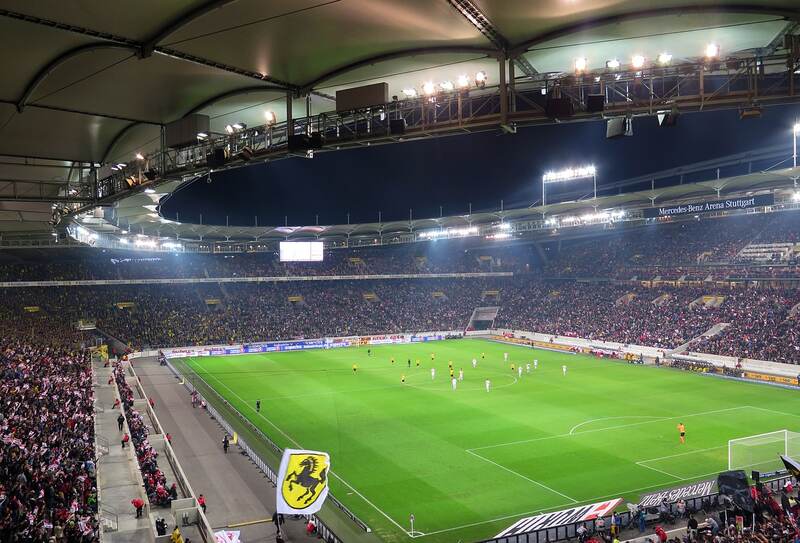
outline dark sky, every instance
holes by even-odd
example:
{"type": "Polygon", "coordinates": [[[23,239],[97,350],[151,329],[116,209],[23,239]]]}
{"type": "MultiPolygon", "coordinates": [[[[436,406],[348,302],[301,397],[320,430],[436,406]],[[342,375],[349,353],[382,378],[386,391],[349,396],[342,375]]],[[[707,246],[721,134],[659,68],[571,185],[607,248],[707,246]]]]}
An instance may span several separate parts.
{"type": "Polygon", "coordinates": [[[736,110],[683,114],[675,128],[659,128],[654,117],[634,119],[634,137],[605,140],[605,122],[586,122],[526,128],[513,135],[490,132],[343,151],[320,153],[313,159],[292,158],[214,174],[211,185],[201,180],[179,192],[164,205],[161,213],[172,219],[177,211],[182,222],[196,222],[202,212],[204,223],[225,224],[226,214],[231,225],[253,225],[257,214],[259,225],[283,224],[286,215],[290,225],[313,224],[318,213],[320,224],[344,223],[348,211],[352,222],[375,222],[380,209],[384,221],[406,219],[412,207],[414,218],[438,217],[440,204],[445,215],[466,212],[471,202],[474,211],[499,208],[501,198],[506,208],[527,206],[541,198],[541,176],[546,170],[589,163],[597,165],[599,185],[678,166],[775,145],[791,145],[791,127],[800,113],[798,106],[765,108],[763,118],[743,121],[736,110]]]}

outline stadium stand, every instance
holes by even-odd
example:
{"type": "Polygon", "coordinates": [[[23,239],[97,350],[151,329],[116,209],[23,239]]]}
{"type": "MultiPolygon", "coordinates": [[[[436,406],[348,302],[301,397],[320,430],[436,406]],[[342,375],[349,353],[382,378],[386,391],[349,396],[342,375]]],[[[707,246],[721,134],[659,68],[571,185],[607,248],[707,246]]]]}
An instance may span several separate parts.
{"type": "Polygon", "coordinates": [[[32,345],[25,340],[4,334],[0,344],[0,541],[65,541],[85,543],[98,541],[96,470],[93,394],[89,352],[57,347],[32,345]]]}

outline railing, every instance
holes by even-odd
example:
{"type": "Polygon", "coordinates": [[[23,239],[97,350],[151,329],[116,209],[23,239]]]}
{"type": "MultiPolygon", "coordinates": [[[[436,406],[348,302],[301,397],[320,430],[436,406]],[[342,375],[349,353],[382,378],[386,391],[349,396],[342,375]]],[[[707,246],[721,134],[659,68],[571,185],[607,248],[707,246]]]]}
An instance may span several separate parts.
{"type": "MultiPolygon", "coordinates": [[[[284,450],[247,419],[233,406],[224,398],[187,367],[188,372],[182,373],[168,360],[167,365],[176,377],[181,378],[186,389],[190,392],[196,391],[203,397],[213,396],[215,401],[227,407],[232,414],[264,443],[270,447],[279,459],[284,450]],[[196,383],[202,384],[202,390],[196,387],[196,383]]],[[[277,475],[267,462],[257,453],[212,404],[207,402],[207,410],[229,435],[237,434],[239,446],[257,467],[261,470],[274,486],[278,484],[277,475]]],[[[342,512],[362,529],[367,532],[371,531],[369,527],[345,506],[329,493],[327,500],[337,506],[342,512]]],[[[315,517],[318,530],[325,538],[333,543],[342,543],[338,537],[319,517],[315,517]]]]}
{"type": "Polygon", "coordinates": [[[117,531],[119,527],[119,516],[115,509],[104,504],[100,509],[100,522],[104,532],[110,532],[117,531]]]}
{"type": "MultiPolygon", "coordinates": [[[[483,540],[479,543],[551,543],[577,538],[577,529],[581,526],[585,526],[591,533],[598,532],[597,520],[579,522],[557,527],[510,536],[483,540]]],[[[708,509],[723,505],[719,493],[713,493],[708,495],[685,499],[687,511],[708,511],[708,509]]],[[[622,529],[632,526],[636,520],[635,514],[628,511],[619,513],[622,529]]],[[[787,476],[763,483],[773,491],[778,491],[792,477],[787,476]]],[[[674,503],[671,503],[669,508],[673,509],[674,503]]]]}
{"type": "MultiPolygon", "coordinates": [[[[242,166],[250,158],[277,158],[288,155],[288,134],[318,133],[323,135],[325,148],[332,149],[400,141],[407,137],[419,138],[504,127],[513,131],[519,126],[556,122],[546,114],[547,99],[552,96],[569,97],[578,108],[574,118],[601,118],[605,116],[653,115],[662,110],[692,111],[723,107],[753,107],[759,104],[796,102],[795,85],[797,77],[794,72],[795,58],[782,54],[756,58],[731,59],[715,62],[697,62],[671,66],[575,75],[558,75],[546,74],[509,81],[507,85],[455,90],[412,99],[396,100],[381,106],[346,112],[328,112],[276,124],[251,127],[232,134],[212,134],[209,138],[183,149],[164,149],[145,158],[144,169],[158,178],[178,180],[192,176],[208,168],[207,156],[214,150],[222,149],[227,157],[225,167],[242,166]],[[604,97],[604,111],[588,112],[585,108],[586,96],[601,93],[604,97]],[[405,134],[391,133],[391,121],[405,121],[405,134]]],[[[87,180],[97,201],[114,199],[146,179],[141,165],[137,163],[122,168],[94,184],[87,180]]]]}

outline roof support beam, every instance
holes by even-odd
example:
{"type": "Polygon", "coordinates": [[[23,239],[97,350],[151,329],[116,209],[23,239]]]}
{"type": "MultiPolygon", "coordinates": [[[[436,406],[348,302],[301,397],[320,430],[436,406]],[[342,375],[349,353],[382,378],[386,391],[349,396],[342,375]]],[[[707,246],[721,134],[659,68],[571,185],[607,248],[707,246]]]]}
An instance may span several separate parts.
{"type": "MultiPolygon", "coordinates": [[[[497,50],[507,54],[509,48],[509,42],[492,23],[472,0],[448,0],[449,4],[493,44],[497,50]]],[[[536,75],[538,72],[523,55],[512,59],[522,73],[528,76],[536,75]]]]}
{"type": "Polygon", "coordinates": [[[401,58],[433,54],[450,53],[469,53],[498,58],[501,54],[497,49],[468,46],[439,46],[437,47],[416,48],[386,53],[365,58],[339,67],[328,72],[301,86],[299,92],[300,95],[310,92],[315,87],[324,82],[359,68],[372,65],[378,63],[401,58]]]}
{"type": "Polygon", "coordinates": [[[149,39],[145,41],[142,47],[142,54],[143,58],[149,57],[155,49],[158,44],[168,37],[195,20],[200,18],[211,12],[221,8],[236,1],[237,0],[208,0],[208,1],[171,21],[162,27],[152,35],[149,39]]]}
{"type": "MultiPolygon", "coordinates": [[[[98,38],[115,44],[128,46],[136,50],[140,58],[145,58],[145,48],[146,44],[133,39],[108,33],[101,32],[87,28],[29,15],[0,8],[0,17],[5,17],[55,29],[98,38]]],[[[162,47],[155,45],[151,52],[156,52],[166,56],[198,64],[261,81],[266,81],[296,90],[296,87],[285,82],[280,81],[261,73],[215,61],[166,47],[162,47]]]]}
{"type": "Polygon", "coordinates": [[[204,100],[191,108],[185,115],[196,113],[210,106],[219,101],[224,99],[241,95],[262,92],[267,92],[271,91],[278,92],[282,95],[286,93],[286,89],[280,86],[266,85],[260,85],[231,90],[214,96],[204,100]]]}
{"type": "Polygon", "coordinates": [[[46,77],[61,65],[76,57],[89,52],[106,49],[118,49],[136,52],[137,48],[133,46],[125,44],[110,42],[95,42],[78,46],[63,53],[52,60],[37,72],[36,74],[27,85],[16,105],[18,112],[22,112],[33,93],[46,77]]]}
{"type": "Polygon", "coordinates": [[[673,7],[659,7],[600,17],[566,25],[538,35],[512,46],[509,55],[515,57],[523,54],[534,46],[568,35],[581,31],[634,19],[667,15],[717,13],[738,13],[760,15],[773,15],[786,18],[787,20],[800,21],[800,10],[766,5],[695,5],[677,8],[673,7]]]}

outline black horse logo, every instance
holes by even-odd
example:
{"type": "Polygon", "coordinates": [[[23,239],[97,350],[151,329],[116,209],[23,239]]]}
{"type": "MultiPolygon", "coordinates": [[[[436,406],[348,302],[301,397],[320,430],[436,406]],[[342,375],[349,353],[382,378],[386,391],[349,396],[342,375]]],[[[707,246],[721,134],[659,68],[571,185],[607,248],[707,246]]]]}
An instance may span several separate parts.
{"type": "Polygon", "coordinates": [[[318,468],[319,464],[317,459],[313,456],[306,456],[299,464],[300,470],[295,470],[286,475],[284,482],[288,487],[289,492],[293,491],[295,484],[305,489],[304,493],[295,499],[295,503],[306,505],[313,501],[317,496],[317,486],[324,485],[327,479],[327,466],[322,469],[316,477],[314,474],[318,468]]]}

